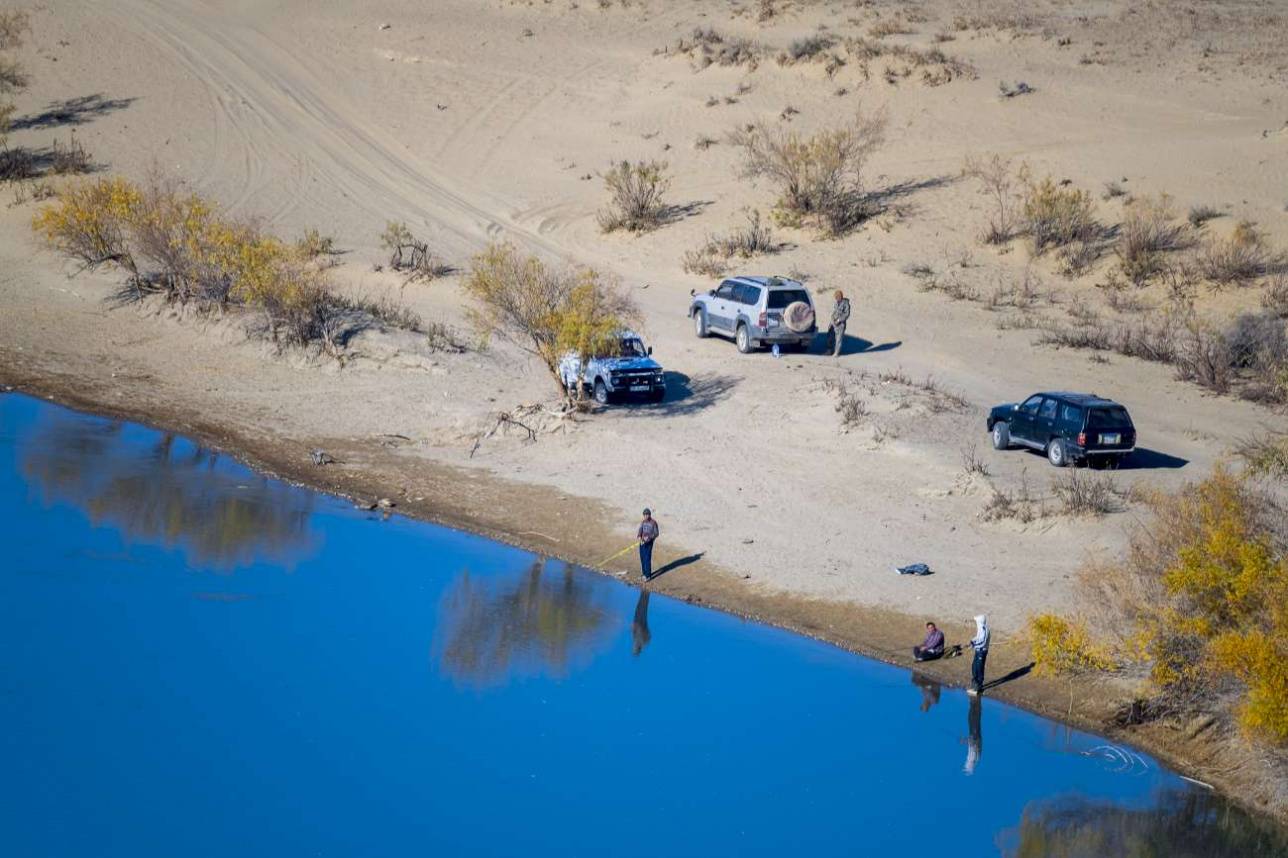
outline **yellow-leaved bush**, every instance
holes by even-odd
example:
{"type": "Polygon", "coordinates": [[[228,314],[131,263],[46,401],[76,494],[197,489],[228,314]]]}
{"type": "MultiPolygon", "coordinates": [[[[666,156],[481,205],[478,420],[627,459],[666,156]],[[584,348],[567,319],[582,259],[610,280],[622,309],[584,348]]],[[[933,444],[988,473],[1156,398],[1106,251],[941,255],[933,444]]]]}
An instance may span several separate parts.
{"type": "Polygon", "coordinates": [[[302,249],[266,233],[254,225],[229,219],[208,201],[166,177],[152,176],[141,186],[117,176],[71,182],[54,202],[42,208],[33,218],[33,228],[48,245],[90,267],[114,263],[127,271],[136,292],[157,291],[178,302],[222,306],[231,303],[262,311],[271,337],[298,344],[320,339],[331,348],[338,315],[346,305],[332,294],[326,275],[302,249]]]}
{"type": "Polygon", "coordinates": [[[481,337],[500,336],[539,359],[562,390],[568,393],[559,374],[560,358],[571,350],[584,358],[615,346],[618,333],[640,316],[631,297],[590,269],[554,268],[535,256],[522,254],[510,243],[493,243],[472,259],[470,271],[462,287],[474,303],[467,313],[481,337]]]}
{"type": "Polygon", "coordinates": [[[1107,647],[1094,641],[1085,624],[1080,621],[1072,621],[1050,613],[1032,616],[1027,623],[1026,634],[1030,644],[1035,674],[1051,676],[1089,671],[1113,670],[1117,665],[1107,647]]]}
{"type": "MultiPolygon", "coordinates": [[[[1276,536],[1275,523],[1283,521],[1283,510],[1244,476],[1219,466],[1206,479],[1151,498],[1154,520],[1134,533],[1127,556],[1119,561],[1090,564],[1080,577],[1088,609],[1101,611],[1100,624],[1115,635],[1114,657],[1146,665],[1156,691],[1155,712],[1219,711],[1234,701],[1236,719],[1249,736],[1275,744],[1288,744],[1288,558],[1281,528],[1276,536]]],[[[1077,624],[1049,616],[1032,620],[1035,661],[1057,670],[1093,666],[1097,655],[1108,653],[1077,624]]]]}
{"type": "Polygon", "coordinates": [[[57,201],[42,208],[33,218],[33,228],[50,246],[90,267],[115,262],[135,274],[136,270],[128,245],[128,231],[142,196],[137,187],[123,178],[113,177],[69,184],[61,193],[57,201]]]}
{"type": "Polygon", "coordinates": [[[1169,599],[1146,624],[1146,638],[1153,660],[1153,679],[1164,686],[1207,678],[1237,679],[1246,689],[1239,707],[1239,720],[1247,731],[1279,743],[1288,742],[1288,556],[1274,544],[1246,482],[1226,469],[1218,469],[1211,477],[1171,498],[1171,520],[1189,522],[1189,531],[1162,577],[1169,599]]]}

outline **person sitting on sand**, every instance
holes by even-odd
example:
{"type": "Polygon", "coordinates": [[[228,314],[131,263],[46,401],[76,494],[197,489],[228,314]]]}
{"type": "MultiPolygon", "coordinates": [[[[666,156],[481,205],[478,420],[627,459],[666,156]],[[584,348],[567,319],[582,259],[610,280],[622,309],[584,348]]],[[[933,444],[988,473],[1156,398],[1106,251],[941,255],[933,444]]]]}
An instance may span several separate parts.
{"type": "Polygon", "coordinates": [[[943,632],[939,630],[934,622],[926,622],[927,633],[922,645],[913,647],[914,659],[919,662],[938,659],[944,655],[945,639],[943,632]]]}

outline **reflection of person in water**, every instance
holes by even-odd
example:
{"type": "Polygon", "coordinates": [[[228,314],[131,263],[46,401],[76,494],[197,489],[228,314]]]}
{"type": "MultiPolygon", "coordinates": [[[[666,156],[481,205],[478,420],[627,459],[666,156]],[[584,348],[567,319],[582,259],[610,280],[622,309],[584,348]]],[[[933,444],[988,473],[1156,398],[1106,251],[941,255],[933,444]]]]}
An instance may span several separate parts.
{"type": "Polygon", "coordinates": [[[632,630],[633,644],[632,653],[638,657],[650,641],[651,635],[648,627],[647,616],[650,593],[646,590],[642,590],[635,609],[632,630]]]}
{"type": "Polygon", "coordinates": [[[941,691],[941,684],[921,674],[914,672],[910,675],[912,683],[920,688],[922,693],[922,701],[919,710],[924,713],[929,711],[931,707],[935,705],[940,701],[941,691]]]}
{"type": "Polygon", "coordinates": [[[963,769],[965,775],[972,775],[982,755],[981,708],[981,702],[979,696],[971,696],[969,705],[968,718],[968,725],[969,735],[967,741],[967,754],[963,769]]]}

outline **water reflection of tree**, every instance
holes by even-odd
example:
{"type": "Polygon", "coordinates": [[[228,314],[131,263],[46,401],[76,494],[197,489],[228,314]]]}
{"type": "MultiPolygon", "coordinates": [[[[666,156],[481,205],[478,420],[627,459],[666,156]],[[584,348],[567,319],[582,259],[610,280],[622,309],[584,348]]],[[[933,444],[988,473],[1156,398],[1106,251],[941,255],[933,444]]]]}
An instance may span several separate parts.
{"type": "Polygon", "coordinates": [[[123,431],[124,424],[57,410],[19,442],[20,471],[44,503],[65,503],[82,509],[94,524],[116,527],[129,539],[185,548],[194,564],[230,569],[258,558],[282,559],[295,555],[309,542],[308,524],[313,495],[255,474],[230,472],[218,466],[219,454],[178,440],[174,435],[148,432],[144,439],[123,431]]]}
{"type": "Polygon", "coordinates": [[[1209,793],[1175,790],[1162,793],[1154,807],[1134,808],[1079,798],[1034,804],[1025,808],[1020,824],[999,836],[1000,851],[1011,858],[1068,858],[1128,855],[1138,858],[1218,858],[1288,854],[1288,836],[1275,830],[1271,824],[1256,819],[1209,793]]]}
{"type": "Polygon", "coordinates": [[[514,676],[545,672],[557,676],[566,675],[574,662],[587,660],[606,641],[613,616],[597,597],[595,588],[564,563],[560,575],[550,575],[545,561],[536,561],[522,574],[500,578],[477,578],[464,571],[443,596],[433,650],[443,671],[456,680],[482,686],[499,684],[514,676]]]}

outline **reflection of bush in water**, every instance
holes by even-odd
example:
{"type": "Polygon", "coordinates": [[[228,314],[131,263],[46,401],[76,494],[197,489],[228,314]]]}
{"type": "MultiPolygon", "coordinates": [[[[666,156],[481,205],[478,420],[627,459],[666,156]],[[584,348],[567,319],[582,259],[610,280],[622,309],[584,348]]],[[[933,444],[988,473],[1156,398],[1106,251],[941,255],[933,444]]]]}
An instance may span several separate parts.
{"type": "Polygon", "coordinates": [[[19,453],[23,475],[40,493],[43,503],[67,503],[83,510],[95,525],[105,524],[120,529],[127,539],[180,547],[190,553],[191,562],[228,569],[259,558],[286,559],[308,543],[307,523],[313,496],[252,473],[230,473],[218,467],[219,455],[166,434],[148,433],[153,443],[142,443],[124,433],[122,423],[56,411],[21,442],[19,453]]]}
{"type": "Polygon", "coordinates": [[[1240,858],[1247,856],[1288,854],[1288,836],[1262,820],[1249,815],[1209,793],[1170,791],[1160,794],[1156,806],[1138,809],[1078,798],[1028,805],[1017,828],[1001,833],[998,842],[1001,853],[1012,858],[1096,858],[1100,856],[1132,856],[1136,858],[1240,858]]]}
{"type": "Polygon", "coordinates": [[[606,640],[612,615],[596,598],[591,586],[574,574],[573,568],[564,563],[560,576],[547,575],[545,561],[537,561],[522,575],[497,579],[472,577],[463,572],[445,594],[441,603],[433,650],[443,671],[454,679],[478,685],[500,684],[513,675],[533,674],[545,671],[557,676],[566,675],[571,662],[588,660],[596,644],[606,640]]]}

